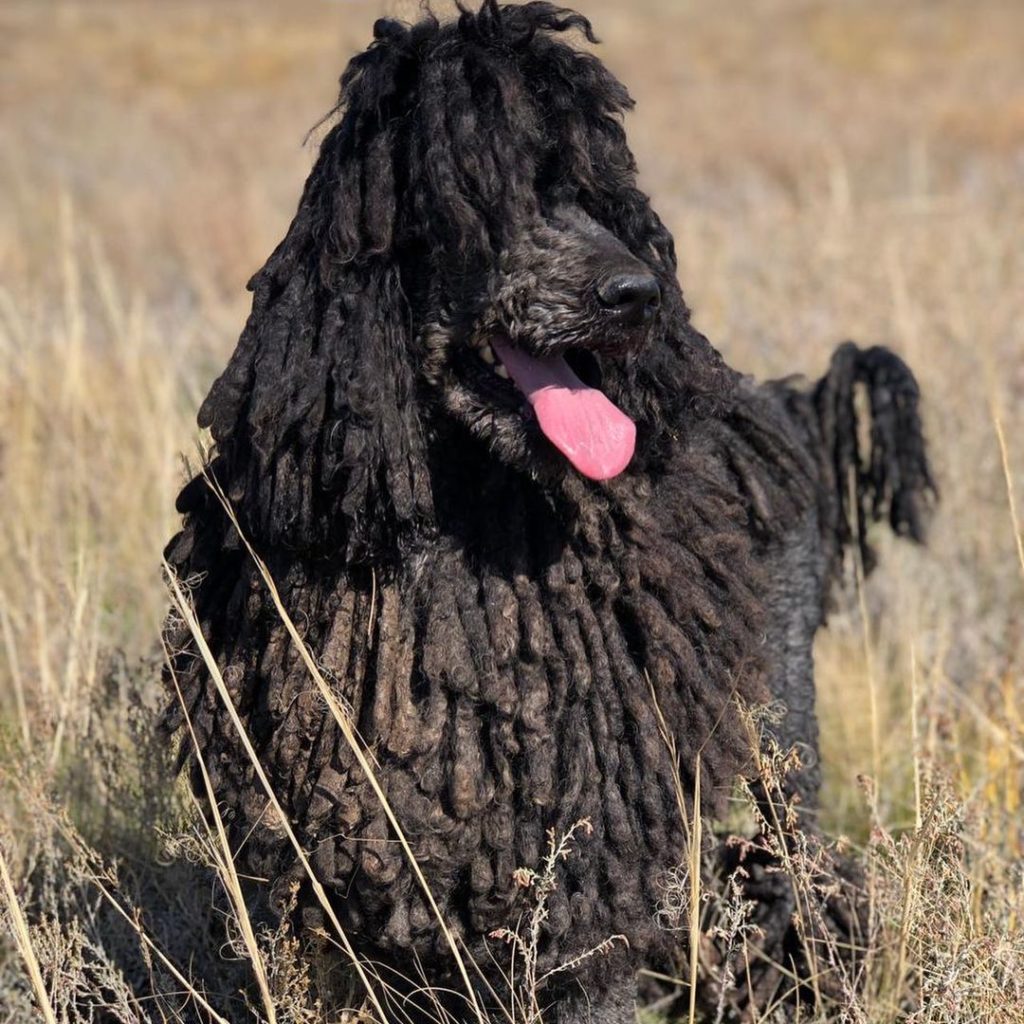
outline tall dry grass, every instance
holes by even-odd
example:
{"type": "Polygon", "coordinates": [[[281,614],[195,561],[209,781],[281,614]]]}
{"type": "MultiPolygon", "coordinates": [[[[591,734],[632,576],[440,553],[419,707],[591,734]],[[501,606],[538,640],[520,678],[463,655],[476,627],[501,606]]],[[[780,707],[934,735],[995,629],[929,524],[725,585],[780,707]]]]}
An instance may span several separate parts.
{"type": "MultiPolygon", "coordinates": [[[[261,912],[182,793],[168,784],[168,758],[151,731],[159,691],[159,624],[170,602],[160,576],[160,549],[174,528],[173,497],[195,443],[194,409],[232,346],[245,314],[244,282],[285,229],[311,155],[303,134],[330,105],[344,56],[363,43],[382,5],[359,0],[290,3],[12,0],[0,8],[1,113],[5,142],[0,155],[0,828],[5,879],[0,908],[13,938],[0,941],[0,1001],[7,1019],[89,1020],[89,1013],[125,1021],[209,1018],[333,1021],[318,992],[357,1007],[363,992],[261,912]]],[[[856,566],[817,649],[826,785],[823,824],[864,851],[872,895],[873,932],[863,971],[823,1014],[827,1020],[946,1022],[1024,1020],[1021,796],[1024,780],[1024,571],[1019,520],[1024,503],[1024,230],[1024,7],[996,0],[927,2],[743,0],[733,4],[583,1],[606,44],[601,52],[639,99],[629,127],[646,186],[678,238],[681,278],[698,322],[734,364],[763,375],[822,370],[832,345],[848,336],[895,346],[919,372],[943,501],[925,552],[884,539],[881,570],[858,588],[856,566]]],[[[710,906],[688,876],[681,895],[691,921],[710,906]]],[[[726,901],[719,917],[742,943],[742,913],[726,901]]],[[[518,1019],[543,1007],[528,994],[511,1013],[518,1019]]],[[[688,1016],[688,996],[660,1011],[688,1016]]]]}

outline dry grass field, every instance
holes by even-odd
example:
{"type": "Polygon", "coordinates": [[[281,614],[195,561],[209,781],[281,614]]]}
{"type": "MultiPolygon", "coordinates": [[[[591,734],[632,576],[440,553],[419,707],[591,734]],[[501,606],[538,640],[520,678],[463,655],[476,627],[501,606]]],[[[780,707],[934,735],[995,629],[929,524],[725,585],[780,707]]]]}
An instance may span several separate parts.
{"type": "MultiPolygon", "coordinates": [[[[343,1019],[309,995],[318,970],[289,931],[248,916],[223,852],[171,777],[151,724],[161,698],[159,628],[169,600],[160,575],[160,549],[175,527],[173,499],[197,442],[195,408],[233,345],[247,312],[244,284],[285,230],[314,151],[305,134],[331,106],[344,59],[365,41],[384,4],[357,0],[4,0],[0,8],[0,910],[0,1021],[270,1020],[314,1023],[343,1019]]],[[[872,931],[861,977],[821,1010],[817,1021],[947,1023],[1024,1021],[1024,315],[1024,6],[1015,0],[578,0],[604,41],[601,53],[639,101],[627,125],[647,189],[676,236],[682,282],[698,323],[735,365],[760,375],[820,372],[833,346],[845,338],[894,346],[918,372],[942,500],[924,551],[882,539],[882,567],[860,588],[855,570],[817,650],[826,777],[825,826],[863,852],[872,899],[872,931]]]]}

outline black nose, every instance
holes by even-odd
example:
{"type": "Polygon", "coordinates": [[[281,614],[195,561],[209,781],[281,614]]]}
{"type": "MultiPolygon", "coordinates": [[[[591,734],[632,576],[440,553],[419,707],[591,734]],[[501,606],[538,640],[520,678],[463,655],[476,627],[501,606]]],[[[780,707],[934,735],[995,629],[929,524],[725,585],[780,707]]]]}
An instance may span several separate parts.
{"type": "Polygon", "coordinates": [[[627,322],[633,324],[640,324],[648,321],[652,318],[660,303],[661,293],[657,280],[653,275],[642,273],[625,273],[613,276],[605,280],[598,288],[598,297],[603,305],[627,322]]]}

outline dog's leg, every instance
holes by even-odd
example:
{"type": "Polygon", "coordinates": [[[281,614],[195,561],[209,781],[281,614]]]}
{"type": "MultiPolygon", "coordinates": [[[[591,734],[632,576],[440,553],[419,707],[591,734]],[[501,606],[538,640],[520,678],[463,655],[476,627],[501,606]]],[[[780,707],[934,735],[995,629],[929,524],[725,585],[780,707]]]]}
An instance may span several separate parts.
{"type": "MultiPolygon", "coordinates": [[[[755,904],[751,920],[760,928],[759,965],[751,971],[752,992],[747,992],[741,977],[729,1000],[737,1019],[749,1018],[784,976],[808,978],[829,962],[853,977],[849,963],[864,940],[860,866],[852,859],[830,854],[817,822],[820,782],[813,660],[813,636],[823,621],[830,587],[840,573],[845,552],[853,549],[865,574],[875,566],[875,554],[867,534],[873,524],[886,521],[897,535],[921,542],[927,510],[936,495],[918,411],[919,391],[912,373],[897,356],[882,347],[863,350],[848,342],[836,351],[827,374],[810,390],[801,390],[788,381],[771,384],[819,466],[818,508],[774,549],[765,553],[771,590],[767,596],[772,693],[779,715],[767,723],[765,732],[782,753],[796,748],[800,763],[778,778],[762,778],[753,788],[766,830],[752,842],[722,846],[718,860],[719,872],[737,879],[744,897],[755,904]],[[781,870],[780,849],[801,876],[796,882],[781,870]]],[[[821,974],[816,986],[827,989],[830,978],[821,974]]]]}
{"type": "Polygon", "coordinates": [[[820,540],[817,514],[813,510],[766,559],[769,590],[766,601],[768,620],[766,639],[769,657],[769,682],[773,705],[764,730],[782,755],[795,749],[799,763],[790,767],[774,786],[768,778],[759,781],[757,796],[768,825],[787,818],[787,806],[775,806],[780,800],[803,819],[816,817],[821,779],[818,754],[819,742],[813,655],[814,637],[823,620],[823,607],[828,565],[820,540]]]}
{"type": "MultiPolygon", "coordinates": [[[[871,524],[887,521],[895,533],[921,543],[928,509],[936,494],[918,411],[919,389],[911,371],[900,358],[884,347],[862,350],[849,341],[835,351],[828,372],[810,389],[801,389],[788,380],[766,385],[777,395],[818,465],[818,501],[804,522],[794,525],[783,540],[764,553],[770,589],[766,601],[769,618],[767,638],[771,665],[770,689],[780,715],[766,729],[783,753],[796,748],[801,764],[781,781],[781,794],[800,814],[802,828],[814,823],[820,786],[813,658],[813,637],[824,621],[830,590],[840,575],[845,551],[854,549],[865,573],[873,568],[876,556],[867,536],[871,524]]],[[[762,785],[758,800],[770,822],[773,811],[762,785]]]]}
{"type": "MultiPolygon", "coordinates": [[[[731,878],[747,906],[747,953],[719,965],[716,981],[702,997],[714,1005],[720,1000],[719,985],[728,986],[724,998],[731,1020],[750,1021],[797,978],[819,977],[818,989],[828,989],[829,949],[850,946],[856,913],[846,894],[823,897],[818,891],[849,875],[851,868],[836,863],[827,850],[817,819],[821,774],[818,758],[818,725],[815,707],[813,640],[822,620],[828,561],[822,546],[816,511],[812,510],[765,558],[768,578],[766,642],[774,707],[763,727],[762,772],[750,785],[762,823],[761,831],[750,839],[731,839],[719,846],[716,868],[720,881],[731,878]]],[[[792,999],[801,1000],[806,993],[794,992],[792,999]]]]}

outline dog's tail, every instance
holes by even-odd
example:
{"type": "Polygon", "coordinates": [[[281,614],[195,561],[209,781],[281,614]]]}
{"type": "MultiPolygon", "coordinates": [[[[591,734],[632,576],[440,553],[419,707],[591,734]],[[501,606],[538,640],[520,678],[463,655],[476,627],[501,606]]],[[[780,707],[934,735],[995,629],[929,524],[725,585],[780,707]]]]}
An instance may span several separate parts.
{"type": "Polygon", "coordinates": [[[809,396],[813,408],[826,482],[834,490],[828,501],[831,511],[822,524],[831,528],[835,557],[840,560],[844,551],[856,543],[865,574],[873,568],[876,556],[869,540],[869,528],[875,523],[886,521],[897,535],[923,542],[928,511],[939,495],[929,463],[919,412],[919,389],[915,376],[899,356],[883,346],[861,349],[852,342],[846,342],[835,351],[827,374],[817,382],[809,396]]]}

